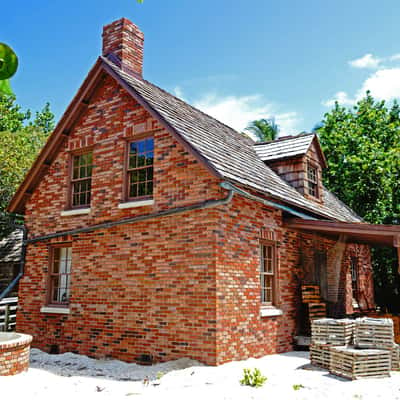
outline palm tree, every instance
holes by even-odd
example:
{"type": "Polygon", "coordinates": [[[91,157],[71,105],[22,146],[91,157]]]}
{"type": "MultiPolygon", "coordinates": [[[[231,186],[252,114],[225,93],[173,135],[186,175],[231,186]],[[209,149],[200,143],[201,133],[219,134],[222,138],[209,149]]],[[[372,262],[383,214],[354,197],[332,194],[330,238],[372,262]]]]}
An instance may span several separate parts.
{"type": "Polygon", "coordinates": [[[270,141],[275,140],[278,136],[279,130],[279,126],[275,122],[275,118],[268,119],[261,119],[252,121],[246,128],[245,131],[252,133],[256,137],[256,141],[259,142],[270,141]]]}

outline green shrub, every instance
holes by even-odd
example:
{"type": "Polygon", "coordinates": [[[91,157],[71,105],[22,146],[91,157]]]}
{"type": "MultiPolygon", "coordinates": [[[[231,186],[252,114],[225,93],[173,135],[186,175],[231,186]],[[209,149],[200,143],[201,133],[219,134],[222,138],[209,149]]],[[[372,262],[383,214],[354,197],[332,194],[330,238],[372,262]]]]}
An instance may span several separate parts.
{"type": "Polygon", "coordinates": [[[244,372],[243,378],[239,382],[243,385],[254,387],[259,387],[263,386],[263,385],[267,379],[267,377],[263,376],[258,368],[254,368],[253,370],[248,369],[250,368],[246,368],[242,371],[244,372]]]}
{"type": "Polygon", "coordinates": [[[297,391],[305,387],[301,384],[293,384],[293,390],[297,391]]]}

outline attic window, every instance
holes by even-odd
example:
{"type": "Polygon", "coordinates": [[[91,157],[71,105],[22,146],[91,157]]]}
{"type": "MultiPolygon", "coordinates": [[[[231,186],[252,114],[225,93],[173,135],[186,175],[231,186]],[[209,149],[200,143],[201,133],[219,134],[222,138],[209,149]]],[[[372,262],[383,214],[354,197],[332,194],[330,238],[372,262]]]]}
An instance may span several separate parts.
{"type": "Polygon", "coordinates": [[[153,194],[153,173],[154,151],[154,139],[151,137],[129,143],[128,166],[127,164],[128,183],[127,194],[128,200],[134,200],[151,198],[153,194]]]}
{"type": "Polygon", "coordinates": [[[308,190],[308,194],[316,198],[318,198],[318,169],[310,164],[308,164],[307,171],[308,190]]]}
{"type": "Polygon", "coordinates": [[[92,152],[88,152],[88,153],[76,155],[73,156],[72,165],[71,188],[71,204],[72,208],[80,208],[90,206],[91,194],[92,161],[92,152]]]}

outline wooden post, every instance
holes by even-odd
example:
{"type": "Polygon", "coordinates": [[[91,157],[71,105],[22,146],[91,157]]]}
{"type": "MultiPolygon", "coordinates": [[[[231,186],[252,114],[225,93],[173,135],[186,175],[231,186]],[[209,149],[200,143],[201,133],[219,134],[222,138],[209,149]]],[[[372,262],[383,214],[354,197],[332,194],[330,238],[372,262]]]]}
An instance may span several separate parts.
{"type": "Polygon", "coordinates": [[[393,246],[397,248],[398,262],[398,272],[400,275],[400,236],[395,236],[393,239],[393,246]]]}
{"type": "Polygon", "coordinates": [[[4,325],[4,331],[7,332],[8,332],[10,316],[10,306],[8,303],[5,307],[4,325]]]}

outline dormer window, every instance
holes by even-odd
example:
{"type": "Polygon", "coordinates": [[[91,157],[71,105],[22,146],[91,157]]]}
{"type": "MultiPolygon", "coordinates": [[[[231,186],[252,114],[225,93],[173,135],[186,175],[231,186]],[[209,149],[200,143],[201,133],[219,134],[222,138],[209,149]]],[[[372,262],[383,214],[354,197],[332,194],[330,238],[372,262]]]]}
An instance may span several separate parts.
{"type": "Polygon", "coordinates": [[[313,164],[308,163],[307,168],[307,176],[308,190],[308,194],[316,198],[320,197],[319,196],[318,191],[318,172],[317,168],[312,165],[313,164]]]}

